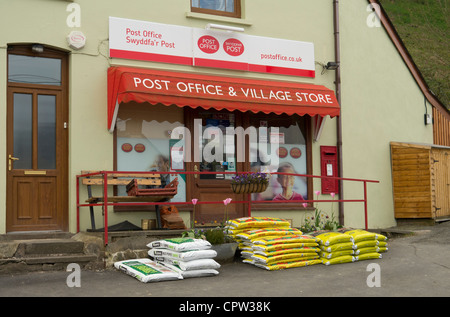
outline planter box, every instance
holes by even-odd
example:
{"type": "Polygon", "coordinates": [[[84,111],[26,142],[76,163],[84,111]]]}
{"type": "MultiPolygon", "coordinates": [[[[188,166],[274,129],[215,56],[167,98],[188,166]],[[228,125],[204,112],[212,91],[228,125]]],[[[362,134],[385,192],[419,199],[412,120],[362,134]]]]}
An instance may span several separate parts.
{"type": "Polygon", "coordinates": [[[213,259],[216,261],[221,264],[233,262],[234,258],[238,245],[238,243],[234,242],[230,243],[227,243],[215,245],[212,245],[211,249],[217,251],[217,256],[213,259]]]}

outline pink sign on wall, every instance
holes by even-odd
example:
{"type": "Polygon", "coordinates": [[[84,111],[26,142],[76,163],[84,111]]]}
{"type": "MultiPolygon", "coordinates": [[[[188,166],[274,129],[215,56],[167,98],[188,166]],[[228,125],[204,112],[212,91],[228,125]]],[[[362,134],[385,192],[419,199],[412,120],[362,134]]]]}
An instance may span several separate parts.
{"type": "Polygon", "coordinates": [[[173,63],[203,67],[221,68],[255,72],[279,74],[315,78],[314,47],[313,43],[248,35],[244,33],[218,31],[119,18],[109,17],[109,33],[110,57],[159,62],[173,63]]]}

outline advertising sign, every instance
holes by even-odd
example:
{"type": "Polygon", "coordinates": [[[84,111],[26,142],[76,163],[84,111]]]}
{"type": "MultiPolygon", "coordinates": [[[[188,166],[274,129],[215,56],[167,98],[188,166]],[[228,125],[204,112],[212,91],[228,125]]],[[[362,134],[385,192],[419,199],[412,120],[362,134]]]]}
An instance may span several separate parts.
{"type": "Polygon", "coordinates": [[[230,69],[254,72],[280,74],[315,78],[314,47],[313,43],[247,35],[243,33],[218,31],[126,19],[110,17],[109,28],[110,57],[180,64],[205,67],[230,69]]]}

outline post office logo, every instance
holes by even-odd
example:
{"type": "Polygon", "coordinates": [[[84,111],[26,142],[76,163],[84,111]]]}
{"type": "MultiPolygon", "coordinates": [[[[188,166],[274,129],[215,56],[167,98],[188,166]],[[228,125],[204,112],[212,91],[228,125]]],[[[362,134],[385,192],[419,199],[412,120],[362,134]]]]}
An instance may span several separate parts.
{"type": "Polygon", "coordinates": [[[207,35],[200,37],[197,43],[199,49],[205,53],[210,54],[212,54],[218,51],[220,47],[219,41],[214,37],[212,36],[207,35]]]}
{"type": "Polygon", "coordinates": [[[244,50],[244,46],[242,42],[236,39],[232,38],[228,39],[223,43],[223,48],[226,53],[232,56],[239,56],[243,54],[244,50]]]}

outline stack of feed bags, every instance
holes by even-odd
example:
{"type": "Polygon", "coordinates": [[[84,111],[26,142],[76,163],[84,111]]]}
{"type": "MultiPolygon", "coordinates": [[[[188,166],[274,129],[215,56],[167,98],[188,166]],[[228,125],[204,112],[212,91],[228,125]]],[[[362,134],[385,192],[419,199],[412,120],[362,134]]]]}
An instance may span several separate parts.
{"type": "Polygon", "coordinates": [[[202,239],[184,238],[173,238],[169,239],[161,240],[151,242],[147,245],[150,249],[148,252],[149,256],[157,263],[166,267],[177,273],[182,278],[213,276],[220,274],[217,270],[221,266],[214,259],[217,255],[216,251],[211,249],[211,244],[207,241],[202,239]]]}
{"type": "Polygon", "coordinates": [[[318,246],[316,238],[309,236],[303,235],[300,230],[291,227],[289,222],[280,218],[266,217],[246,217],[232,220],[228,222],[230,233],[235,240],[239,242],[239,247],[244,263],[248,263],[269,270],[277,270],[286,268],[304,266],[319,263],[318,246]]]}
{"type": "Polygon", "coordinates": [[[341,232],[352,237],[353,238],[355,255],[355,261],[359,261],[363,260],[380,258],[382,257],[381,253],[388,251],[387,244],[387,237],[383,235],[359,229],[343,229],[341,232]]]}
{"type": "Polygon", "coordinates": [[[322,262],[319,258],[319,249],[316,237],[300,234],[295,234],[278,237],[274,236],[264,237],[253,240],[252,253],[247,262],[251,263],[258,267],[264,268],[268,270],[276,270],[318,264],[322,262]]]}
{"type": "Polygon", "coordinates": [[[325,232],[317,232],[313,233],[319,241],[320,249],[320,258],[324,265],[330,265],[342,263],[346,263],[353,262],[356,260],[354,256],[355,254],[355,246],[354,241],[352,236],[344,233],[338,232],[332,232],[329,231],[325,232]]]}

